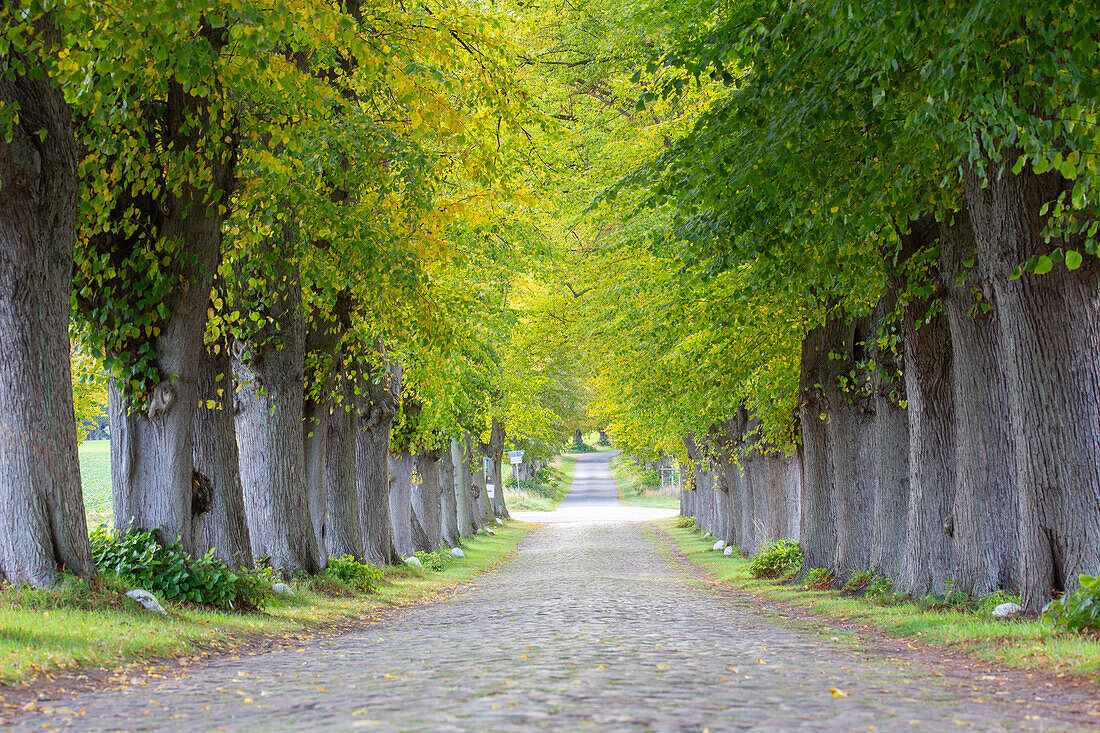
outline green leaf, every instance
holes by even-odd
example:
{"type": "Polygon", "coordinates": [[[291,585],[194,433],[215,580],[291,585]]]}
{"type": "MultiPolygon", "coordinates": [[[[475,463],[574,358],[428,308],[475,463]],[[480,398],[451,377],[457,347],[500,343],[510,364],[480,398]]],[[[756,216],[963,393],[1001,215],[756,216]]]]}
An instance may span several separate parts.
{"type": "Polygon", "coordinates": [[[1034,274],[1042,275],[1050,271],[1053,267],[1054,263],[1050,256],[1043,255],[1038,257],[1033,270],[1034,274]]]}
{"type": "Polygon", "coordinates": [[[1082,257],[1080,253],[1075,250],[1067,250],[1065,254],[1065,261],[1067,269],[1072,271],[1078,269],[1082,263],[1082,257]]]}

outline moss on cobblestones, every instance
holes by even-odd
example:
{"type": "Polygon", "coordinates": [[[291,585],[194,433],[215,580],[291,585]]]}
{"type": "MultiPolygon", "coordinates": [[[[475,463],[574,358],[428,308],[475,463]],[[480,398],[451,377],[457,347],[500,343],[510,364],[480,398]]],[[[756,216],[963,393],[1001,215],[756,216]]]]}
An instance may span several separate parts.
{"type": "Polygon", "coordinates": [[[1056,633],[1045,622],[1032,620],[998,620],[973,612],[923,610],[911,602],[883,606],[863,598],[841,595],[836,591],[806,590],[777,582],[751,578],[748,570],[749,560],[736,556],[726,557],[711,550],[713,544],[688,528],[676,528],[674,519],[653,522],[674,540],[690,561],[728,585],[751,594],[796,606],[811,615],[874,626],[892,636],[911,638],[920,642],[964,651],[976,657],[1020,668],[1100,677],[1100,641],[1076,634],[1056,633]]]}
{"type": "Polygon", "coordinates": [[[25,593],[11,587],[0,592],[0,683],[13,683],[77,667],[110,667],[162,657],[195,655],[207,650],[243,646],[258,638],[289,637],[321,633],[326,629],[345,628],[389,608],[423,601],[446,588],[470,579],[499,564],[530,530],[530,525],[511,525],[497,528],[497,535],[471,538],[464,543],[465,559],[457,560],[440,573],[388,567],[378,592],[369,595],[332,597],[319,594],[298,583],[296,596],[279,605],[272,605],[264,613],[234,614],[166,603],[170,615],[164,617],[142,610],[116,592],[100,597],[53,602],[43,596],[29,603],[25,593]]]}

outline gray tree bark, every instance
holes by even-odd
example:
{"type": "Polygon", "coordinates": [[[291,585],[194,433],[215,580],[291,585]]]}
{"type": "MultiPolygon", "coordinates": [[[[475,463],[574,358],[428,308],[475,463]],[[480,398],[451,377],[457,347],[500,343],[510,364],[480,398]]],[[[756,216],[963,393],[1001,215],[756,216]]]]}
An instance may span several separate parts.
{"type": "MultiPolygon", "coordinates": [[[[388,468],[389,445],[392,426],[401,389],[401,366],[387,360],[384,372],[376,379],[365,374],[361,379],[355,419],[355,483],[365,555],[369,561],[379,566],[397,563],[401,558],[395,545],[390,510],[390,478],[388,468]]],[[[384,351],[382,344],[378,344],[378,351],[384,351]]]]}
{"type": "Polygon", "coordinates": [[[493,418],[489,442],[483,446],[483,453],[493,460],[493,475],[492,479],[496,486],[496,490],[490,502],[494,516],[501,518],[510,518],[505,502],[502,479],[502,466],[506,437],[504,427],[497,418],[493,418]]]}
{"type": "Polygon", "coordinates": [[[423,549],[431,552],[443,547],[441,489],[439,481],[439,465],[443,450],[436,448],[415,453],[414,461],[416,477],[411,486],[412,490],[411,498],[414,515],[424,532],[426,545],[423,549]]]}
{"type": "Polygon", "coordinates": [[[469,537],[477,531],[473,519],[473,510],[471,503],[468,475],[463,457],[463,449],[461,445],[456,439],[451,439],[449,448],[452,474],[453,474],[457,529],[460,537],[469,537]]]}
{"type": "Polygon", "coordinates": [[[940,242],[940,266],[944,289],[943,300],[953,346],[952,379],[956,425],[955,445],[956,487],[953,513],[956,560],[955,587],[977,597],[999,588],[1017,589],[1019,585],[1019,520],[1014,447],[1007,383],[997,315],[990,286],[979,258],[974,268],[967,268],[963,263],[976,257],[976,246],[967,211],[958,212],[954,222],[944,226],[940,242]]]}
{"type": "Polygon", "coordinates": [[[0,105],[19,110],[19,121],[11,126],[11,142],[0,141],[0,423],[6,442],[0,454],[0,579],[42,587],[54,586],[62,568],[84,577],[95,573],[89,546],[79,471],[68,332],[75,224],[78,201],[77,156],[71,113],[59,91],[42,71],[40,60],[13,53],[9,59],[23,62],[28,72],[9,79],[0,73],[0,105]]]}
{"type": "Polygon", "coordinates": [[[359,560],[366,560],[357,483],[356,446],[356,412],[354,408],[355,397],[350,374],[342,370],[336,381],[336,388],[342,392],[342,398],[338,404],[332,399],[329,403],[329,414],[325,422],[328,434],[324,442],[326,451],[323,475],[324,483],[323,491],[326,500],[327,532],[326,558],[350,555],[359,560]]]}
{"type": "Polygon", "coordinates": [[[875,456],[873,450],[874,422],[874,405],[871,397],[860,384],[851,384],[846,391],[840,385],[840,379],[861,368],[860,363],[866,360],[866,341],[869,331],[867,318],[850,319],[842,313],[835,313],[831,332],[836,338],[831,349],[843,357],[828,359],[823,385],[829,419],[826,427],[836,490],[836,527],[837,553],[832,566],[833,574],[838,583],[846,582],[851,573],[868,570],[871,562],[871,526],[868,520],[873,514],[875,456]]]}
{"type": "MultiPolygon", "coordinates": [[[[935,310],[933,300],[914,297],[903,307],[902,330],[906,360],[905,374],[910,443],[910,496],[905,548],[897,586],[915,597],[942,592],[954,572],[954,550],[951,535],[951,514],[955,487],[954,458],[955,419],[951,378],[952,347],[947,322],[943,315],[935,310]]],[[[902,236],[902,259],[933,242],[938,235],[938,226],[929,217],[914,223],[910,232],[902,236]]]]}
{"type": "Polygon", "coordinates": [[[437,464],[440,488],[440,499],[442,514],[442,540],[449,547],[457,547],[460,543],[460,535],[458,527],[457,502],[455,483],[456,476],[450,453],[449,441],[441,451],[441,458],[437,464]]]}
{"type": "Polygon", "coordinates": [[[304,330],[300,309],[300,286],[292,245],[295,235],[287,231],[282,241],[266,250],[274,268],[268,282],[273,298],[266,314],[277,331],[258,333],[247,341],[234,341],[233,363],[236,385],[236,425],[241,464],[241,478],[254,555],[268,558],[272,566],[288,577],[300,571],[315,575],[322,567],[305,484],[304,447],[304,330]]]}
{"type": "MultiPolygon", "coordinates": [[[[330,433],[331,403],[321,395],[316,399],[306,396],[303,405],[303,458],[304,484],[319,560],[323,567],[329,559],[328,549],[330,532],[325,470],[329,452],[327,443],[330,433]]],[[[329,378],[321,391],[326,394],[332,389],[333,381],[329,378]]]]}
{"type": "Polygon", "coordinates": [[[475,531],[484,529],[486,525],[493,522],[493,516],[486,490],[486,479],[479,441],[470,433],[466,433],[465,462],[468,472],[469,486],[471,491],[474,511],[473,516],[475,524],[475,531]]]}
{"type": "MultiPolygon", "coordinates": [[[[146,344],[155,354],[159,380],[141,411],[130,411],[137,400],[128,383],[112,382],[109,399],[114,522],[120,528],[155,529],[163,542],[179,541],[187,552],[194,552],[197,534],[191,521],[194,490],[193,441],[194,414],[199,402],[198,375],[203,356],[206,313],[214,275],[221,254],[223,214],[215,202],[227,199],[232,186],[235,157],[222,147],[222,132],[211,141],[205,122],[211,118],[210,99],[193,96],[175,81],[169,83],[163,113],[149,127],[160,144],[179,150],[190,150],[210,164],[210,176],[206,182],[167,189],[160,197],[135,200],[134,211],[126,211],[127,224],[118,223],[121,231],[138,220],[159,238],[181,243],[168,266],[177,273],[180,285],[163,300],[167,315],[159,325],[160,333],[150,337],[146,344]]],[[[133,246],[129,233],[104,234],[90,244],[105,251],[122,252],[133,246]]],[[[208,39],[218,48],[226,38],[219,36],[208,39]]],[[[95,294],[78,304],[83,308],[92,305],[95,294]]]]}
{"type": "MultiPolygon", "coordinates": [[[[329,446],[330,438],[343,439],[339,430],[347,424],[332,426],[332,420],[342,420],[336,414],[335,390],[340,389],[348,392],[345,371],[342,364],[344,357],[340,344],[350,327],[349,304],[345,295],[341,293],[337,298],[331,315],[312,315],[304,336],[305,375],[303,413],[305,485],[315,537],[322,566],[330,557],[330,546],[346,549],[339,556],[350,554],[361,559],[361,534],[358,517],[354,519],[355,526],[333,527],[334,522],[346,521],[352,508],[358,514],[357,499],[340,490],[346,486],[351,493],[352,484],[341,484],[339,479],[332,481],[325,474],[330,461],[340,471],[348,470],[341,463],[349,441],[344,440],[334,448],[329,446]],[[334,506],[342,511],[337,516],[331,512],[334,506]],[[337,387],[338,376],[345,380],[337,387]],[[342,535],[337,538],[331,537],[334,532],[342,535]]],[[[346,412],[346,403],[341,398],[342,409],[346,412]]]]}
{"type": "Polygon", "coordinates": [[[414,456],[406,451],[396,454],[391,454],[389,458],[389,473],[391,481],[389,495],[389,507],[395,547],[402,558],[407,557],[418,551],[427,549],[424,537],[417,537],[414,533],[411,497],[414,463],[414,456]]]}
{"type": "MultiPolygon", "coordinates": [[[[1042,206],[1071,189],[1073,184],[1055,173],[1038,176],[1028,171],[1015,175],[994,165],[985,188],[971,171],[966,177],[966,195],[979,253],[988,269],[994,290],[1014,434],[1020,521],[1021,589],[1025,611],[1039,611],[1055,590],[1074,591],[1080,574],[1093,574],[1100,565],[1100,303],[1100,260],[1087,254],[1080,268],[1072,271],[1057,263],[1049,273],[1010,279],[1014,268],[1035,256],[1045,254],[1060,246],[1083,249],[1081,242],[1044,242],[1042,206]]],[[[1018,151],[1004,151],[1009,166],[1015,161],[1018,151]]]]}
{"type": "Polygon", "coordinates": [[[836,322],[809,329],[802,342],[799,384],[799,416],[803,438],[801,497],[800,542],[804,557],[801,577],[810,569],[833,567],[836,555],[836,502],[831,457],[825,420],[826,406],[822,390],[827,381],[827,363],[829,351],[835,343],[842,340],[836,322]]]}
{"type": "Polygon", "coordinates": [[[197,475],[211,484],[211,504],[201,520],[201,539],[197,545],[199,551],[213,549],[216,555],[232,567],[253,567],[253,558],[241,481],[239,456],[233,411],[233,374],[228,342],[223,340],[216,343],[217,353],[206,351],[201,362],[198,380],[200,403],[194,417],[193,463],[197,475]]]}
{"type": "Polygon", "coordinates": [[[710,440],[717,466],[716,479],[724,489],[728,521],[722,539],[729,544],[744,550],[744,541],[742,527],[742,476],[737,454],[744,432],[744,410],[734,417],[711,427],[710,440]]]}
{"type": "Polygon", "coordinates": [[[872,338],[871,355],[878,368],[872,376],[874,392],[873,450],[875,463],[874,504],[870,561],[870,569],[879,575],[896,579],[901,567],[908,512],[909,492],[909,428],[908,417],[902,405],[906,399],[904,380],[901,370],[901,355],[900,320],[894,316],[897,306],[897,289],[896,284],[877,302],[872,322],[882,338],[898,334],[887,340],[887,345],[880,345],[877,338],[872,338]]]}
{"type": "Polygon", "coordinates": [[[765,488],[763,471],[761,471],[763,460],[758,451],[745,449],[740,458],[743,469],[741,480],[742,494],[741,509],[741,532],[744,552],[751,554],[757,552],[761,546],[759,528],[759,523],[765,488]]]}
{"type": "Polygon", "coordinates": [[[801,458],[802,454],[800,450],[796,450],[793,455],[786,456],[784,460],[785,470],[783,478],[784,486],[784,493],[786,504],[786,527],[781,537],[799,540],[800,516],[801,479],[802,475],[801,458]]]}

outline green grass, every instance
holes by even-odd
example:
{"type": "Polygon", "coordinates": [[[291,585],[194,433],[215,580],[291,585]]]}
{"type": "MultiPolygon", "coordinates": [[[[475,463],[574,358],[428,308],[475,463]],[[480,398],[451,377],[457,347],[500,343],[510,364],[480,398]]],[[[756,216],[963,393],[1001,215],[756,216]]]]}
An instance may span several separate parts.
{"type": "Polygon", "coordinates": [[[110,523],[112,510],[110,447],[110,440],[89,440],[79,445],[79,461],[86,514],[89,527],[110,523]]]}
{"type": "Polygon", "coordinates": [[[624,504],[634,506],[664,508],[680,508],[679,496],[671,496],[661,490],[654,480],[653,472],[644,472],[639,466],[635,465],[632,459],[621,452],[611,460],[611,473],[617,484],[620,500],[624,504]]]}
{"type": "Polygon", "coordinates": [[[116,581],[93,581],[91,593],[86,585],[72,579],[57,594],[10,586],[0,590],[0,683],[5,684],[80,666],[108,667],[145,662],[153,658],[197,654],[205,648],[226,648],[260,636],[280,636],[352,623],[383,609],[404,606],[427,599],[500,564],[530,528],[513,524],[495,529],[498,535],[469,538],[463,544],[467,558],[459,559],[438,573],[407,568],[387,568],[381,588],[374,595],[332,597],[315,593],[302,583],[293,584],[298,595],[261,613],[235,614],[165,603],[171,615],[164,617],[143,610],[120,594],[126,589],[116,581]]]}
{"type": "Polygon", "coordinates": [[[546,494],[514,489],[514,485],[505,480],[505,498],[506,504],[510,510],[525,511],[551,511],[559,505],[571,487],[573,480],[577,456],[557,456],[551,463],[551,477],[546,494]]]}
{"type": "MultiPolygon", "coordinates": [[[[1025,669],[1041,669],[1100,678],[1100,641],[1075,633],[1055,633],[1050,625],[1040,620],[998,620],[986,615],[971,612],[922,610],[909,602],[883,606],[860,597],[840,595],[837,591],[804,590],[774,581],[755,579],[748,575],[748,560],[737,556],[725,557],[710,550],[712,543],[690,529],[675,527],[675,519],[653,522],[670,535],[689,559],[725,584],[757,596],[790,604],[813,616],[871,625],[892,636],[909,638],[923,643],[965,651],[979,658],[1025,669]]],[[[812,631],[822,631],[817,622],[805,626],[812,631]]]]}

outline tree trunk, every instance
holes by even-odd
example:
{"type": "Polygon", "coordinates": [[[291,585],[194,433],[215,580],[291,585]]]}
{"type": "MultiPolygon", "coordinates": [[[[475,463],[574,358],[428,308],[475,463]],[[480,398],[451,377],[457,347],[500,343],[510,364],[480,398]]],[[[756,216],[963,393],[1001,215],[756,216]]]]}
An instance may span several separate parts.
{"type": "Polygon", "coordinates": [[[280,245],[267,251],[275,264],[268,283],[274,297],[267,314],[278,331],[258,333],[246,342],[234,342],[233,366],[237,385],[236,402],[236,424],[241,463],[241,477],[254,555],[265,558],[286,577],[300,571],[315,575],[322,567],[305,484],[304,447],[304,330],[300,310],[300,286],[291,248],[292,236],[287,236],[280,245]]]}
{"type": "Polygon", "coordinates": [[[361,379],[355,426],[355,481],[365,558],[379,566],[397,563],[401,559],[394,542],[393,528],[390,513],[390,482],[388,463],[390,436],[401,387],[401,367],[387,360],[384,374],[376,380],[366,376],[361,379]]]}
{"type": "Polygon", "coordinates": [[[475,531],[483,529],[487,524],[492,522],[492,512],[487,493],[483,459],[478,442],[472,434],[466,433],[465,463],[467,468],[474,510],[475,531]]]}
{"type": "Polygon", "coordinates": [[[770,450],[764,455],[768,470],[767,501],[768,512],[767,531],[765,542],[771,542],[788,537],[787,531],[788,519],[787,485],[786,481],[789,463],[789,458],[782,450],[770,450]]]}
{"type": "Polygon", "coordinates": [[[578,429],[574,431],[573,442],[574,447],[581,448],[584,446],[583,435],[582,431],[578,429]]]}
{"type": "Polygon", "coordinates": [[[425,534],[426,551],[434,551],[443,547],[442,526],[441,489],[439,481],[439,465],[442,454],[441,448],[422,451],[414,456],[415,478],[411,485],[412,492],[411,498],[414,514],[425,534]]]}
{"type": "Polygon", "coordinates": [[[744,428],[743,409],[738,416],[711,427],[710,438],[717,466],[716,478],[726,494],[726,508],[728,521],[722,538],[726,543],[741,549],[745,548],[742,527],[742,494],[743,490],[741,471],[737,457],[737,449],[743,436],[744,428]]]}
{"type": "Polygon", "coordinates": [[[801,481],[802,472],[801,463],[801,451],[796,450],[794,454],[785,458],[784,493],[786,504],[786,525],[782,537],[795,540],[799,540],[801,481]]]}
{"type": "Polygon", "coordinates": [[[871,525],[867,519],[873,516],[873,506],[876,462],[873,450],[874,420],[874,407],[872,399],[861,383],[849,381],[846,389],[841,386],[841,379],[862,368],[859,363],[865,361],[869,319],[862,318],[847,320],[847,316],[839,312],[832,315],[836,323],[831,332],[836,338],[831,349],[844,358],[829,358],[823,383],[829,418],[827,428],[836,492],[837,553],[831,569],[838,583],[845,583],[852,572],[867,571],[871,562],[871,525]]]}
{"type": "Polygon", "coordinates": [[[456,473],[451,459],[450,444],[441,450],[441,458],[437,463],[441,493],[442,525],[442,539],[446,545],[453,548],[459,546],[460,540],[457,511],[456,478],[456,473]]]}
{"type": "MultiPolygon", "coordinates": [[[[1059,246],[1082,250],[1081,242],[1044,242],[1042,207],[1070,189],[1072,184],[1056,174],[1037,176],[1026,170],[1018,176],[994,166],[985,189],[971,172],[966,179],[966,194],[979,253],[989,272],[995,295],[1014,434],[1020,520],[1021,588],[1025,611],[1039,611],[1054,590],[1075,591],[1079,575],[1095,573],[1100,564],[1100,286],[1100,260],[1087,254],[1081,266],[1072,272],[1059,263],[1045,275],[1026,274],[1012,281],[1012,269],[1059,246]]],[[[1003,153],[1010,164],[1015,161],[1017,150],[1003,153]]]]}
{"type": "Polygon", "coordinates": [[[486,455],[493,460],[493,480],[496,486],[496,490],[490,503],[494,516],[501,518],[510,518],[505,502],[502,479],[502,464],[506,439],[504,427],[497,419],[493,417],[489,443],[483,447],[486,455]]]}
{"type": "Polygon", "coordinates": [[[693,433],[687,433],[683,439],[692,476],[694,509],[696,518],[696,525],[701,532],[714,532],[712,507],[713,505],[710,478],[706,470],[702,453],[693,433]]]}
{"type": "Polygon", "coordinates": [[[740,460],[743,467],[743,471],[740,482],[742,490],[740,523],[742,540],[742,548],[745,553],[754,554],[759,548],[758,527],[758,513],[760,506],[759,495],[763,490],[760,467],[761,457],[755,449],[743,452],[740,460]]]}
{"type": "Polygon", "coordinates": [[[414,459],[411,453],[404,451],[395,455],[391,454],[389,458],[390,490],[389,494],[390,516],[393,529],[394,544],[401,557],[405,558],[424,548],[425,540],[414,536],[413,515],[411,497],[414,463],[414,459]]]}
{"type": "Polygon", "coordinates": [[[977,270],[966,268],[963,263],[977,254],[968,213],[959,211],[953,224],[944,227],[940,242],[940,265],[944,291],[943,300],[953,347],[952,380],[956,421],[954,531],[957,565],[954,587],[978,597],[1000,588],[1018,589],[1019,564],[1019,528],[1014,447],[1007,385],[997,315],[988,291],[988,279],[982,276],[980,260],[977,270]]]}
{"type": "Polygon", "coordinates": [[[312,314],[304,338],[304,447],[305,486],[321,565],[325,565],[330,556],[330,547],[343,548],[338,556],[349,555],[362,559],[362,544],[357,505],[350,483],[341,483],[345,477],[328,478],[325,473],[330,463],[341,472],[349,470],[343,463],[349,450],[353,454],[352,438],[339,432],[350,424],[333,425],[332,420],[341,421],[345,416],[336,416],[337,403],[334,398],[338,377],[342,379],[338,388],[347,392],[342,396],[340,409],[347,413],[347,399],[352,398],[342,364],[344,357],[341,342],[350,328],[349,303],[342,292],[336,299],[332,315],[312,314]],[[332,525],[354,516],[353,526],[345,525],[337,528],[332,525]],[[329,440],[334,437],[342,442],[335,447],[329,447],[329,440]],[[340,508],[340,515],[332,514],[333,507],[340,508]],[[333,532],[340,532],[341,538],[332,537],[333,532]]]}
{"type": "MultiPolygon", "coordinates": [[[[906,360],[905,374],[910,443],[910,495],[905,548],[897,586],[915,597],[942,592],[954,571],[954,554],[951,536],[951,510],[954,499],[955,477],[954,451],[955,423],[951,377],[952,348],[946,319],[933,309],[933,300],[914,297],[903,307],[902,330],[906,360]]],[[[938,228],[935,223],[922,220],[913,224],[913,232],[902,236],[903,248],[915,252],[935,240],[938,228]]]]}
{"type": "Polygon", "coordinates": [[[469,537],[476,532],[474,520],[474,509],[472,505],[468,472],[465,465],[463,448],[455,438],[450,441],[450,457],[454,479],[454,486],[457,520],[457,526],[460,537],[469,537]]]}
{"type": "MultiPolygon", "coordinates": [[[[133,398],[128,387],[113,379],[109,388],[109,414],[111,438],[111,468],[114,521],[116,528],[156,529],[161,542],[179,542],[188,554],[196,551],[192,514],[194,487],[193,428],[199,397],[198,379],[204,355],[203,333],[212,278],[196,273],[197,280],[177,294],[154,348],[161,380],[153,389],[149,407],[143,412],[131,410],[133,398]]],[[[202,223],[203,231],[188,231],[188,239],[215,255],[220,245],[220,228],[208,226],[202,223]]],[[[213,271],[217,258],[203,256],[207,272],[213,271]]]]}
{"type": "Polygon", "coordinates": [[[340,373],[337,384],[343,395],[341,402],[330,401],[330,412],[325,421],[328,433],[324,442],[326,448],[323,491],[326,499],[327,531],[326,554],[328,558],[350,555],[359,560],[366,559],[357,486],[356,439],[354,397],[349,374],[340,373]]]}
{"type": "Polygon", "coordinates": [[[800,543],[804,558],[801,575],[812,569],[833,567],[836,555],[836,501],[826,423],[824,419],[826,408],[822,392],[827,379],[825,375],[829,352],[837,338],[835,322],[810,329],[803,339],[801,349],[799,387],[799,415],[803,439],[801,498],[800,543]]]}
{"type": "Polygon", "coordinates": [[[906,398],[900,358],[901,338],[892,336],[901,329],[895,315],[898,291],[895,283],[877,303],[872,320],[878,332],[872,340],[871,355],[878,368],[872,375],[874,398],[873,454],[875,462],[874,507],[872,522],[870,569],[880,576],[896,579],[900,570],[903,552],[909,501],[909,426],[907,413],[902,406],[906,398]]]}
{"type": "MultiPolygon", "coordinates": [[[[200,181],[172,187],[134,207],[112,212],[111,232],[97,235],[86,245],[105,252],[124,252],[133,247],[132,234],[134,226],[154,232],[159,240],[178,243],[171,255],[164,256],[163,270],[173,272],[178,283],[156,308],[163,314],[154,331],[140,347],[153,354],[159,380],[146,395],[135,395],[130,380],[112,381],[110,398],[112,485],[115,526],[156,530],[162,542],[180,542],[186,552],[194,552],[196,535],[192,521],[194,485],[193,446],[194,415],[198,405],[198,373],[202,367],[207,309],[215,272],[220,259],[225,207],[216,205],[228,199],[233,182],[235,157],[223,141],[222,122],[211,123],[213,98],[193,95],[175,80],[168,81],[162,112],[147,126],[154,144],[189,154],[208,172],[200,181]]],[[[97,303],[99,312],[112,318],[109,328],[122,329],[129,325],[130,314],[113,312],[110,300],[97,303]]],[[[226,39],[207,37],[219,49],[226,39]]],[[[93,302],[100,294],[90,294],[86,301],[93,302]]],[[[134,353],[121,354],[124,359],[134,359],[134,353]]],[[[118,283],[119,287],[132,288],[132,283],[118,283]]]]}
{"type": "Polygon", "coordinates": [[[201,522],[201,540],[197,546],[198,551],[213,549],[216,555],[232,567],[253,567],[253,558],[241,481],[239,456],[233,411],[233,380],[229,346],[226,341],[216,343],[217,353],[204,352],[198,379],[200,403],[194,418],[193,462],[197,480],[209,482],[211,489],[210,505],[201,522]]]}
{"type": "MultiPolygon", "coordinates": [[[[330,529],[329,524],[328,499],[326,495],[327,483],[325,473],[329,452],[327,442],[330,435],[330,411],[331,405],[327,400],[306,397],[303,404],[303,451],[304,483],[319,561],[322,566],[326,565],[329,558],[328,550],[330,529]]],[[[327,384],[322,390],[326,394],[331,388],[331,384],[327,384]]]]}
{"type": "Polygon", "coordinates": [[[0,579],[42,587],[53,587],[62,568],[84,577],[95,573],[90,552],[80,480],[68,334],[75,223],[78,202],[77,157],[71,114],[60,91],[40,71],[38,60],[12,55],[27,65],[27,73],[7,79],[0,75],[0,107],[19,105],[19,121],[11,126],[11,142],[0,141],[0,426],[5,437],[0,466],[0,579]]]}

